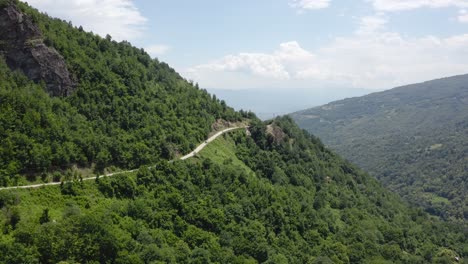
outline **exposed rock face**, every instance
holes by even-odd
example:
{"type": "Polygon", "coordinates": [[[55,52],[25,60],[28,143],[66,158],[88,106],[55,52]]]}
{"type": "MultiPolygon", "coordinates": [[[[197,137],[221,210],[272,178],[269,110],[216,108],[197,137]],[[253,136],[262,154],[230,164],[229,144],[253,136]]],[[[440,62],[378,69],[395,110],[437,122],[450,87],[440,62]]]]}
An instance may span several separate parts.
{"type": "Polygon", "coordinates": [[[42,34],[39,29],[32,21],[29,17],[22,13],[15,5],[12,4],[0,9],[0,54],[2,52],[10,69],[23,71],[27,77],[36,82],[45,81],[48,93],[54,96],[68,96],[73,92],[75,85],[67,68],[64,59],[55,49],[48,47],[44,44],[42,34]]]}
{"type": "Polygon", "coordinates": [[[272,136],[273,137],[273,141],[277,144],[283,143],[287,136],[285,132],[279,127],[275,124],[271,124],[267,126],[267,128],[266,133],[272,136]]]}

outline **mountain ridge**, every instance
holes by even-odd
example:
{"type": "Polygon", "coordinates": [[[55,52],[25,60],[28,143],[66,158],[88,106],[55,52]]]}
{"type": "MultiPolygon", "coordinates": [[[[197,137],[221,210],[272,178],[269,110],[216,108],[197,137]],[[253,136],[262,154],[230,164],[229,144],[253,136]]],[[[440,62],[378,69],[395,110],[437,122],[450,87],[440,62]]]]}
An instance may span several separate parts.
{"type": "Polygon", "coordinates": [[[7,190],[0,192],[0,263],[233,263],[453,263],[468,256],[467,230],[460,226],[442,222],[420,210],[407,206],[394,194],[384,189],[377,181],[324,146],[319,139],[301,130],[288,116],[262,123],[253,113],[243,111],[235,112],[225,103],[184,79],[166,64],[150,58],[143,50],[133,47],[127,42],[116,43],[110,36],[102,38],[58,19],[53,19],[22,3],[17,3],[21,11],[35,19],[45,38],[64,58],[71,72],[78,77],[77,89],[68,97],[51,97],[42,83],[36,84],[19,71],[12,71],[0,57],[0,185],[14,185],[28,179],[61,181],[61,185],[22,190],[7,190]],[[238,121],[249,122],[249,132],[238,130],[219,137],[190,160],[167,161],[192,149],[217,126],[238,121]],[[102,171],[139,167],[137,171],[111,177],[98,177],[93,181],[83,181],[84,173],[96,174],[102,171]],[[76,168],[76,164],[90,168],[86,173],[76,168]]]}
{"type": "Polygon", "coordinates": [[[463,177],[468,169],[465,165],[468,110],[468,75],[460,75],[396,88],[362,97],[342,100],[318,107],[291,114],[301,127],[321,137],[325,143],[350,160],[361,166],[379,179],[393,190],[397,191],[415,204],[424,206],[429,212],[448,218],[462,219],[467,217],[467,210],[464,205],[463,177]],[[411,194],[412,190],[418,192],[420,196],[411,194]],[[408,188],[404,185],[414,186],[408,188]]]}

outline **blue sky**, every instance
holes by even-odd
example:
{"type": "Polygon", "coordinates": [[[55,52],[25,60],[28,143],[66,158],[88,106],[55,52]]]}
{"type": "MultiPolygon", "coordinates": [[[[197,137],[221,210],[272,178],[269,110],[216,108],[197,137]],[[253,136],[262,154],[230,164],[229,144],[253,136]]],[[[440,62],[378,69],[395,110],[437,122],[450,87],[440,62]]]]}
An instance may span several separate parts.
{"type": "Polygon", "coordinates": [[[51,15],[72,21],[76,25],[83,25],[85,29],[104,35],[108,33],[118,40],[126,39],[136,46],[145,48],[151,55],[169,63],[185,77],[200,83],[201,87],[227,89],[242,89],[333,88],[346,88],[385,89],[405,84],[458,74],[468,73],[468,0],[249,0],[226,1],[212,0],[42,0],[28,0],[30,4],[51,15]]]}

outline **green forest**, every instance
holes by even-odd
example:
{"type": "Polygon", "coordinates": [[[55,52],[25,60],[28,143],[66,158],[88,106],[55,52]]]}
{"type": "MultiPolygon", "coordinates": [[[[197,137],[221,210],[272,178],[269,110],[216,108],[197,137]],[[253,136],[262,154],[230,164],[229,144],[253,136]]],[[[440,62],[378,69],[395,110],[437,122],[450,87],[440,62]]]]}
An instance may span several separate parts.
{"type": "Polygon", "coordinates": [[[18,71],[12,72],[0,58],[0,180],[3,187],[49,180],[61,181],[61,185],[27,189],[0,190],[0,263],[333,263],[468,263],[468,231],[462,226],[443,222],[419,209],[407,206],[396,194],[386,190],[374,179],[324,146],[318,138],[301,129],[287,116],[263,123],[250,112],[235,111],[224,102],[183,78],[166,64],[152,58],[143,50],[132,47],[128,42],[115,42],[110,37],[102,38],[64,21],[51,18],[21,3],[16,4],[40,26],[47,44],[59,50],[78,83],[76,91],[70,97],[52,97],[46,92],[44,83],[33,83],[18,71]],[[216,120],[250,122],[249,130],[240,129],[223,135],[210,144],[193,158],[183,161],[174,159],[191,150],[206,139],[216,120]],[[139,169],[135,172],[83,181],[84,171],[96,175],[110,168],[117,169],[139,169]]]}
{"type": "Polygon", "coordinates": [[[10,72],[3,59],[0,59],[0,110],[0,185],[15,185],[19,174],[38,175],[59,169],[65,169],[76,165],[84,167],[95,165],[98,171],[110,165],[128,168],[137,168],[141,165],[155,162],[158,157],[170,159],[179,154],[189,151],[211,131],[211,125],[218,119],[237,121],[243,118],[242,114],[235,112],[222,101],[202,90],[198,86],[183,79],[166,64],[151,58],[145,51],[133,47],[127,42],[116,42],[75,28],[70,24],[57,19],[52,19],[20,3],[24,11],[30,15],[40,26],[45,38],[44,42],[58,50],[65,58],[69,68],[79,81],[77,90],[72,96],[64,98],[51,98],[44,91],[44,84],[33,84],[19,72],[10,72]]]}
{"type": "Polygon", "coordinates": [[[82,182],[78,178],[62,185],[29,190],[12,190],[0,192],[3,213],[1,218],[3,234],[0,238],[0,261],[7,263],[56,263],[63,261],[70,263],[388,263],[454,263],[455,257],[468,255],[466,230],[442,223],[421,211],[404,206],[396,196],[383,189],[378,183],[355,167],[324,148],[320,141],[297,128],[289,118],[275,120],[273,125],[285,132],[280,142],[267,132],[266,124],[256,121],[251,127],[251,137],[240,131],[220,138],[192,160],[169,163],[162,159],[152,168],[143,167],[133,174],[99,178],[91,182],[82,182]]]}
{"type": "Polygon", "coordinates": [[[424,208],[428,212],[454,222],[465,223],[468,218],[468,102],[468,75],[461,75],[393,89],[356,98],[351,98],[295,113],[291,115],[301,127],[318,136],[330,147],[380,180],[387,188],[400,194],[407,202],[424,208]]]}

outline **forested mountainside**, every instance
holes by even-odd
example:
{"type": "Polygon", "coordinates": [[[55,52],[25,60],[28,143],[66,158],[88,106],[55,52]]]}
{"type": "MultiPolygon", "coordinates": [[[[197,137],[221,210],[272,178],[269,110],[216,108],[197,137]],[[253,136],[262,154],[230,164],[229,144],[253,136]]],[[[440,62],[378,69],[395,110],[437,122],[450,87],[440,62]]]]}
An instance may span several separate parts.
{"type": "Polygon", "coordinates": [[[357,98],[351,98],[295,113],[291,115],[301,127],[318,136],[330,147],[346,158],[362,167],[380,180],[385,186],[398,193],[411,203],[422,206],[429,212],[447,219],[458,220],[468,220],[468,74],[398,88],[357,98]]]}
{"type": "MultiPolygon", "coordinates": [[[[242,116],[230,108],[224,103],[183,79],[166,64],[152,58],[143,50],[132,47],[129,43],[112,41],[110,37],[104,38],[84,31],[58,19],[53,19],[39,13],[23,4],[17,5],[39,26],[43,39],[37,40],[37,33],[34,33],[37,42],[42,42],[56,49],[64,58],[69,69],[77,83],[76,91],[67,97],[50,97],[45,91],[49,85],[43,82],[34,83],[23,75],[24,69],[11,72],[7,66],[4,59],[0,57],[0,166],[0,185],[16,184],[19,173],[36,175],[61,168],[65,169],[76,165],[85,167],[95,163],[98,170],[111,165],[128,168],[137,168],[141,165],[151,163],[162,157],[169,159],[177,154],[189,151],[211,131],[212,124],[218,119],[233,121],[240,120],[242,116]]],[[[3,42],[3,47],[12,44],[3,42]]]]}
{"type": "Polygon", "coordinates": [[[302,131],[289,118],[280,118],[269,124],[254,122],[250,128],[250,137],[243,131],[234,132],[215,141],[192,159],[170,163],[162,159],[150,168],[142,167],[138,172],[84,182],[77,179],[59,186],[45,187],[38,189],[0,191],[2,233],[0,237],[0,262],[5,263],[112,263],[371,263],[465,263],[463,258],[468,256],[467,231],[461,227],[444,224],[420,210],[412,209],[404,205],[397,196],[383,189],[377,181],[326,149],[319,140],[302,131]]]}
{"type": "Polygon", "coordinates": [[[402,203],[397,196],[387,191],[375,180],[327,149],[318,139],[301,130],[287,117],[264,123],[248,112],[235,112],[220,101],[183,79],[167,65],[151,59],[145,52],[125,42],[117,43],[108,37],[103,39],[57,19],[52,19],[21,3],[15,3],[38,25],[44,37],[43,43],[53,48],[62,56],[76,86],[69,96],[56,96],[48,90],[47,80],[30,80],[21,68],[13,72],[9,64],[1,60],[0,105],[1,165],[3,185],[12,185],[22,181],[24,175],[33,180],[37,175],[46,182],[51,177],[63,180],[61,185],[27,189],[0,189],[0,263],[465,263],[468,256],[468,234],[464,227],[441,222],[436,218],[402,203]],[[206,138],[216,120],[238,121],[246,118],[250,123],[249,131],[237,131],[219,138],[191,159],[167,161],[178,154],[187,152],[206,138]],[[138,171],[84,182],[81,168],[92,165],[99,171],[109,166],[117,166],[123,169],[139,167],[138,171]]]}

